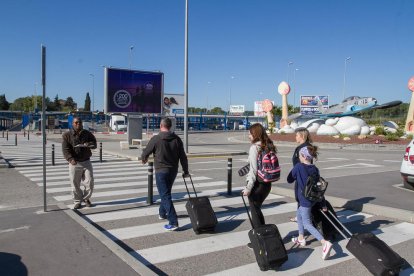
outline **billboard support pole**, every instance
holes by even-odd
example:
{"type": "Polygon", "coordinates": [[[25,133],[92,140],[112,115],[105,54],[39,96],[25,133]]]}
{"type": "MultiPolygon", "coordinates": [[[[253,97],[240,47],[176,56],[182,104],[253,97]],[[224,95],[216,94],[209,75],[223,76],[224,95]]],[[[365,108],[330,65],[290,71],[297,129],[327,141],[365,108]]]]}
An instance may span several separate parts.
{"type": "Polygon", "coordinates": [[[186,0],[185,3],[185,43],[184,41],[185,47],[185,51],[184,58],[185,56],[184,67],[185,65],[184,72],[184,96],[185,100],[184,113],[184,149],[187,154],[188,152],[188,0],[186,0]]]}

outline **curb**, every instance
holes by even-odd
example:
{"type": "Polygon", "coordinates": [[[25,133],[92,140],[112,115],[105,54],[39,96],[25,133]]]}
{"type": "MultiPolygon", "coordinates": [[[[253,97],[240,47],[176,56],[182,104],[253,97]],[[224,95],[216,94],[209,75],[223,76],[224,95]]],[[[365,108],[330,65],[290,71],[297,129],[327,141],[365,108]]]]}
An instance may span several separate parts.
{"type": "MultiPolygon", "coordinates": [[[[383,206],[367,203],[362,203],[357,201],[353,201],[346,199],[331,196],[327,196],[326,199],[334,206],[353,210],[358,212],[362,212],[383,216],[402,221],[413,223],[414,221],[414,211],[405,210],[392,207],[383,206]]],[[[294,198],[294,190],[275,186],[272,190],[271,193],[285,196],[289,197],[294,198]]]]}
{"type": "Polygon", "coordinates": [[[66,213],[70,217],[80,225],[93,236],[106,246],[109,250],[123,261],[135,271],[140,275],[158,275],[150,269],[140,261],[134,257],[122,248],[107,236],[100,231],[88,221],[83,215],[79,215],[76,211],[70,209],[62,203],[58,203],[58,207],[66,213]]]}
{"type": "MultiPolygon", "coordinates": [[[[332,149],[355,150],[373,150],[377,151],[382,150],[388,150],[403,151],[406,149],[406,145],[394,144],[357,144],[335,143],[322,143],[314,142],[313,144],[319,147],[326,149],[332,149]]],[[[279,145],[297,147],[298,144],[294,142],[282,141],[275,141],[275,145],[279,145]]]]}

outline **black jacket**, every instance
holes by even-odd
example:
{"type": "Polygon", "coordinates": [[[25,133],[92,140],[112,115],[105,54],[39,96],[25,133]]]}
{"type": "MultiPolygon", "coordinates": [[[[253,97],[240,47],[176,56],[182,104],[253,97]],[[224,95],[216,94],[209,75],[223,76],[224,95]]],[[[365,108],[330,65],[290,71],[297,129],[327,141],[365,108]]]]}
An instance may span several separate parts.
{"type": "Polygon", "coordinates": [[[91,149],[95,149],[97,146],[96,138],[92,133],[84,129],[77,133],[72,129],[62,135],[63,140],[62,143],[62,148],[63,154],[65,159],[69,162],[74,159],[76,161],[80,161],[80,162],[84,161],[89,160],[92,155],[91,149]],[[83,144],[87,143],[91,146],[87,147],[74,147],[79,144],[83,144]]]}
{"type": "Polygon", "coordinates": [[[188,173],[188,162],[187,157],[185,153],[182,140],[174,133],[170,132],[162,131],[159,134],[151,138],[143,152],[141,156],[141,160],[147,160],[150,154],[154,154],[154,166],[156,170],[161,171],[164,169],[174,169],[178,170],[178,162],[180,161],[184,173],[188,173]]]}

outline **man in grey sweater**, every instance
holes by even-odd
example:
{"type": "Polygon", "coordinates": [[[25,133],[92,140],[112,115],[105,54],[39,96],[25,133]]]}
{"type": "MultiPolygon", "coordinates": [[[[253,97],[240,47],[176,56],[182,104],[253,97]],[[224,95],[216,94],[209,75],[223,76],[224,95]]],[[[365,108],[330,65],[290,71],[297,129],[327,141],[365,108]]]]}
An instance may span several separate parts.
{"type": "Polygon", "coordinates": [[[178,218],[172,201],[171,194],[172,187],[178,172],[178,164],[180,160],[184,177],[189,175],[187,157],[185,153],[182,140],[174,133],[170,131],[172,123],[169,118],[162,118],[160,125],[160,133],[152,138],[151,139],[141,155],[141,159],[143,164],[147,163],[148,157],[152,154],[154,154],[154,160],[156,183],[161,202],[159,209],[159,219],[168,219],[169,223],[163,227],[164,229],[170,231],[174,231],[178,229],[178,218]]]}

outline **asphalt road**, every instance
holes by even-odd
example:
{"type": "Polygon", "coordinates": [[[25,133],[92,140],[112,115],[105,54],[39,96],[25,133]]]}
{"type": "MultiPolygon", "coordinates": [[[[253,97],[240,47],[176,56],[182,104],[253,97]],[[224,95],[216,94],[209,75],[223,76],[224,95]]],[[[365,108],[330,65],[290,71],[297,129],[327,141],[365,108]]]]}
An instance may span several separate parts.
{"type": "MultiPolygon", "coordinates": [[[[16,165],[15,169],[1,168],[1,202],[0,251],[5,252],[17,263],[24,273],[25,268],[31,275],[56,275],[56,270],[61,275],[81,274],[86,275],[133,275],[139,270],[138,259],[159,275],[258,275],[259,271],[255,262],[253,252],[246,247],[249,225],[242,202],[237,193],[244,185],[244,180],[237,175],[237,169],[246,163],[247,156],[233,156],[233,196],[226,195],[227,157],[207,157],[190,159],[190,168],[199,194],[209,196],[219,221],[216,233],[194,234],[184,207],[186,194],[182,181],[179,177],[172,191],[179,217],[180,231],[172,233],[163,231],[162,227],[165,222],[157,220],[158,204],[147,206],[147,168],[136,161],[131,161],[110,155],[103,155],[106,162],[98,163],[96,153],[93,158],[96,187],[92,200],[95,206],[91,208],[82,208],[78,213],[69,210],[44,213],[35,212],[42,209],[41,188],[42,184],[41,143],[34,141],[22,143],[14,149],[0,141],[2,155],[16,165]],[[69,264],[60,267],[61,261],[69,264]]],[[[321,153],[317,164],[322,174],[329,182],[328,195],[359,201],[413,211],[412,193],[397,186],[402,181],[398,173],[403,151],[372,151],[328,149],[321,147],[321,153]]],[[[294,248],[289,238],[297,233],[296,224],[289,222],[289,217],[295,215],[296,203],[289,197],[273,194],[265,202],[264,209],[267,223],[274,223],[278,225],[289,253],[289,261],[277,272],[269,272],[269,274],[293,275],[367,275],[367,270],[345,250],[345,240],[336,243],[331,259],[323,262],[320,258],[320,245],[310,236],[306,248],[294,248]]],[[[351,210],[336,208],[340,219],[354,232],[374,231],[412,265],[414,261],[412,250],[414,244],[414,225],[388,217],[351,210]]],[[[47,166],[48,173],[47,184],[49,208],[57,210],[56,203],[63,209],[72,205],[66,165],[47,166]]],[[[247,151],[249,146],[243,133],[229,133],[216,134],[190,134],[190,146],[195,147],[247,151]]],[[[276,194],[278,187],[291,188],[284,180],[291,167],[291,157],[294,147],[280,144],[278,154],[282,168],[282,179],[273,185],[276,194]]],[[[413,267],[408,266],[401,275],[408,275],[414,273],[413,267]]],[[[61,152],[57,151],[57,162],[62,165],[61,152]]],[[[155,191],[154,200],[158,199],[155,191]]]]}

